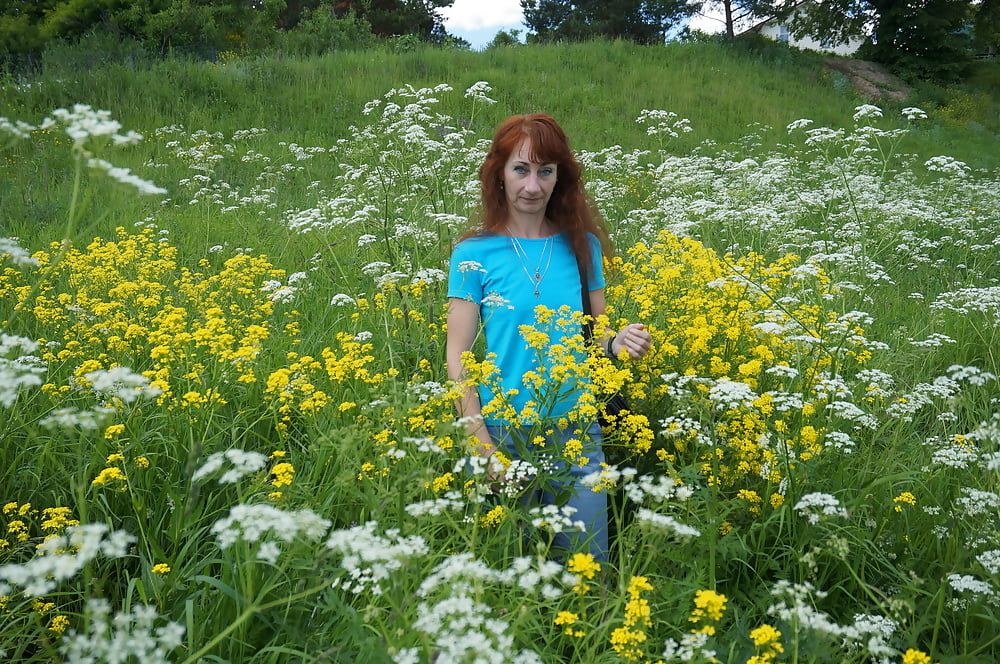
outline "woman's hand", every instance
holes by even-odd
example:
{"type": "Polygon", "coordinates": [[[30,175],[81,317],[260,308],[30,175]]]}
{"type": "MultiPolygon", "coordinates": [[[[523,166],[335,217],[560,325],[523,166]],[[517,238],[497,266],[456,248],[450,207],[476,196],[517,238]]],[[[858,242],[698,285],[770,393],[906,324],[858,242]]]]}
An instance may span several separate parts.
{"type": "Polygon", "coordinates": [[[642,323],[633,323],[628,325],[618,332],[612,340],[610,345],[613,355],[619,356],[622,350],[626,350],[630,358],[635,359],[643,357],[649,350],[651,346],[651,336],[642,323]]]}

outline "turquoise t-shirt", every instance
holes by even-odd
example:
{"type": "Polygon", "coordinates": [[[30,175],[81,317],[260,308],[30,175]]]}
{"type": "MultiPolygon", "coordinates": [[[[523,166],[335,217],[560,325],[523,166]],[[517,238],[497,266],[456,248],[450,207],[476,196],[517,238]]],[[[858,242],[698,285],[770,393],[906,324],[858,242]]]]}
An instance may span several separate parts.
{"type": "MultiPolygon", "coordinates": [[[[500,371],[500,385],[504,392],[513,388],[520,391],[508,401],[520,415],[528,399],[536,401],[541,418],[560,417],[569,412],[577,402],[578,391],[566,385],[550,408],[541,408],[542,395],[537,395],[523,384],[522,377],[527,371],[540,369],[538,353],[529,347],[519,330],[520,325],[535,325],[535,306],[542,305],[554,311],[565,305],[576,311],[582,311],[581,286],[577,262],[567,235],[560,233],[547,242],[546,238],[534,239],[517,238],[527,258],[518,256],[511,236],[487,234],[466,239],[456,245],[451,256],[447,297],[465,299],[479,304],[487,352],[496,354],[496,363],[500,371]],[[538,297],[532,278],[536,270],[544,275],[538,287],[538,297]]],[[[592,234],[588,234],[592,258],[588,286],[591,291],[605,288],[600,241],[592,234]]],[[[479,385],[479,397],[483,407],[495,397],[488,385],[479,385]]],[[[485,416],[487,424],[515,424],[495,416],[485,416]]],[[[565,334],[580,334],[580,327],[566,328],[565,334]]],[[[554,343],[560,340],[552,337],[554,343]]]]}

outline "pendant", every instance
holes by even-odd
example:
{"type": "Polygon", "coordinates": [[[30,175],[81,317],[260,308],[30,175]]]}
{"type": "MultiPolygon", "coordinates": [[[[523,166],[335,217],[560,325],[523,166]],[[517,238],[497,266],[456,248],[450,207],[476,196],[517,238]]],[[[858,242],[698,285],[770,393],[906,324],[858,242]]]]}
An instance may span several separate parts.
{"type": "Polygon", "coordinates": [[[534,291],[534,296],[537,298],[541,297],[540,296],[540,291],[537,285],[534,291]]]}

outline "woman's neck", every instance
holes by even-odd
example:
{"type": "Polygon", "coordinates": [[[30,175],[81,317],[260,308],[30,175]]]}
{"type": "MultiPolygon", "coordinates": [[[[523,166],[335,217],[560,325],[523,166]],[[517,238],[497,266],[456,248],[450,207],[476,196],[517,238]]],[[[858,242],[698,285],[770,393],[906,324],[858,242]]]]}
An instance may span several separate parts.
{"type": "Polygon", "coordinates": [[[506,229],[509,234],[520,238],[531,239],[544,238],[555,234],[556,230],[555,226],[543,216],[532,218],[516,217],[512,215],[508,219],[506,225],[506,229]]]}

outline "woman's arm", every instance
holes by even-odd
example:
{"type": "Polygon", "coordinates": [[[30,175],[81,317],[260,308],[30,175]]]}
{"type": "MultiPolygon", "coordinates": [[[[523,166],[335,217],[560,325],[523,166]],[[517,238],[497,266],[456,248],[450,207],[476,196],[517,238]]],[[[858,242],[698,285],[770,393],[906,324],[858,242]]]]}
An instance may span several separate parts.
{"type": "MultiPolygon", "coordinates": [[[[649,350],[651,343],[651,335],[645,330],[645,326],[640,323],[631,323],[612,336],[607,334],[597,339],[597,341],[603,349],[609,348],[608,343],[611,339],[611,355],[616,356],[625,348],[632,359],[640,358],[649,350]]],[[[591,312],[595,318],[606,313],[606,302],[604,288],[590,291],[591,312]]]]}
{"type": "MultiPolygon", "coordinates": [[[[450,379],[460,381],[466,377],[461,359],[463,353],[471,349],[479,328],[480,308],[477,303],[459,298],[449,298],[449,307],[447,321],[446,357],[447,372],[450,379]]],[[[481,417],[467,423],[469,434],[478,438],[479,442],[477,453],[487,458],[496,450],[481,417]]],[[[456,403],[459,415],[463,417],[474,417],[481,415],[481,406],[476,386],[470,386],[456,403]]]]}

